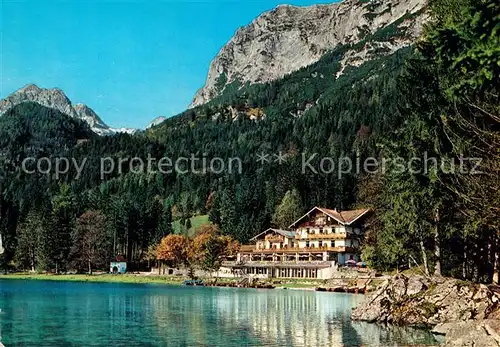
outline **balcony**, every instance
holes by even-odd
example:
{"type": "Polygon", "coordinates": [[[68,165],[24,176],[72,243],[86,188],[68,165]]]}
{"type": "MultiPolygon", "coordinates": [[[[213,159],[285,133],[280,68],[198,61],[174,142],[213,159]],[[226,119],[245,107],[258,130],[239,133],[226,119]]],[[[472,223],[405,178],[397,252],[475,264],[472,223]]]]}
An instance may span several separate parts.
{"type": "Polygon", "coordinates": [[[254,245],[241,245],[239,252],[242,253],[252,253],[271,254],[275,253],[279,254],[288,253],[304,253],[330,252],[345,252],[354,253],[360,251],[356,248],[352,247],[329,247],[325,246],[319,247],[292,247],[288,248],[286,247],[278,249],[276,248],[271,248],[259,249],[254,245]]]}
{"type": "Polygon", "coordinates": [[[240,245],[239,252],[253,252],[256,248],[256,246],[254,245],[240,245]]]}
{"type": "Polygon", "coordinates": [[[310,222],[305,222],[301,224],[300,223],[300,227],[321,227],[327,225],[327,222],[323,221],[308,221],[310,222]]]}
{"type": "Polygon", "coordinates": [[[266,241],[273,242],[284,242],[284,238],[281,236],[266,236],[265,239],[266,241]]]}
{"type": "Polygon", "coordinates": [[[332,240],[330,239],[338,240],[347,239],[351,238],[347,234],[343,233],[333,233],[329,234],[309,234],[305,236],[300,235],[296,235],[295,238],[297,240],[304,240],[311,239],[318,240],[316,239],[332,240]]]}
{"type": "Polygon", "coordinates": [[[353,253],[359,251],[355,248],[351,247],[293,247],[295,248],[272,249],[255,249],[251,252],[255,253],[270,254],[277,253],[275,254],[292,253],[306,253],[329,252],[351,252],[353,253]]]}
{"type": "Polygon", "coordinates": [[[322,268],[331,267],[335,265],[335,261],[282,261],[278,260],[276,261],[245,261],[241,262],[231,261],[226,261],[222,262],[222,266],[229,267],[280,267],[285,266],[290,267],[313,268],[322,268]]]}

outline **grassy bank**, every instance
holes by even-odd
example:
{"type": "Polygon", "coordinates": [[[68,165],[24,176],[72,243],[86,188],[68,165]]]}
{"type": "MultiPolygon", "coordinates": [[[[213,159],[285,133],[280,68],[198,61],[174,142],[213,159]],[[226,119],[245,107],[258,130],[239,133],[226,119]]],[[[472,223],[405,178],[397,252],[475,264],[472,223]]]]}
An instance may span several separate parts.
{"type": "Polygon", "coordinates": [[[208,215],[197,215],[190,218],[190,222],[191,226],[190,228],[186,230],[185,226],[180,224],[179,220],[172,222],[172,226],[174,234],[182,234],[191,237],[193,237],[200,226],[200,225],[204,224],[208,224],[210,223],[208,215]]]}
{"type": "Polygon", "coordinates": [[[182,278],[168,276],[142,275],[126,274],[122,275],[100,274],[89,275],[85,274],[64,275],[46,274],[16,273],[13,273],[15,274],[0,275],[0,279],[38,280],[63,281],[86,282],[98,282],[121,283],[147,283],[170,284],[181,284],[184,279],[182,278]]]}
{"type": "MultiPolygon", "coordinates": [[[[152,275],[147,274],[126,274],[122,275],[100,274],[89,275],[85,274],[60,275],[50,274],[22,273],[14,273],[5,275],[0,274],[0,279],[36,280],[64,281],[87,282],[131,283],[152,283],[163,284],[180,285],[185,279],[181,277],[152,275]]],[[[300,289],[301,288],[314,288],[322,284],[324,281],[316,281],[312,280],[308,281],[291,279],[285,280],[270,280],[264,281],[279,287],[300,289]]],[[[229,283],[238,282],[239,279],[218,278],[217,283],[229,283]]],[[[206,283],[214,280],[207,278],[202,278],[206,283]]]]}
{"type": "MultiPolygon", "coordinates": [[[[80,274],[65,275],[26,273],[14,273],[6,275],[0,274],[0,279],[35,280],[65,281],[84,282],[130,283],[142,283],[180,285],[186,278],[174,276],[158,275],[142,273],[143,274],[125,274],[121,275],[103,274],[92,274],[94,275],[80,274]]],[[[271,284],[278,288],[301,289],[311,290],[317,287],[323,287],[328,286],[324,280],[284,279],[269,279],[261,281],[266,284],[271,284]]],[[[241,279],[229,278],[218,278],[216,283],[223,284],[237,283],[241,279]]],[[[200,278],[206,283],[214,281],[214,278],[200,278]]]]}
{"type": "Polygon", "coordinates": [[[282,279],[280,280],[274,280],[273,284],[277,287],[289,288],[298,289],[312,289],[320,286],[324,286],[325,282],[324,280],[313,280],[291,279],[282,279]]]}

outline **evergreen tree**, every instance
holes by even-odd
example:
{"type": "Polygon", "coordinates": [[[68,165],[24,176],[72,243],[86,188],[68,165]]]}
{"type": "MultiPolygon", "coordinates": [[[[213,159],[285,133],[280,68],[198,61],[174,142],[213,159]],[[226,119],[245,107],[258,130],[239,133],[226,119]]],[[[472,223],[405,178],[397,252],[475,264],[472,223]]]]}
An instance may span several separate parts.
{"type": "Polygon", "coordinates": [[[28,268],[32,271],[49,269],[50,265],[50,257],[49,252],[50,248],[47,230],[47,224],[41,212],[37,211],[33,211],[28,214],[23,222],[18,225],[17,234],[16,262],[24,268],[28,268]]]}
{"type": "Polygon", "coordinates": [[[106,218],[100,211],[88,211],[77,218],[75,229],[72,237],[73,241],[72,256],[76,266],[81,269],[87,269],[89,274],[92,274],[93,268],[104,266],[110,258],[110,247],[111,241],[106,232],[107,223],[106,218]]]}
{"type": "Polygon", "coordinates": [[[152,240],[154,245],[155,244],[159,243],[161,239],[170,234],[173,232],[172,225],[172,216],[170,204],[166,201],[163,206],[162,211],[157,229],[156,237],[152,240]]]}
{"type": "Polygon", "coordinates": [[[60,270],[67,268],[69,254],[71,247],[71,235],[73,231],[76,212],[76,199],[68,184],[62,184],[60,188],[59,194],[54,197],[52,203],[51,230],[51,259],[54,264],[56,273],[60,270]]]}
{"type": "Polygon", "coordinates": [[[304,211],[299,193],[296,189],[292,189],[294,190],[287,191],[281,202],[277,207],[275,213],[274,213],[272,222],[280,228],[285,229],[287,228],[304,213],[304,211]]]}
{"type": "Polygon", "coordinates": [[[237,228],[238,224],[238,217],[237,213],[236,200],[235,189],[233,185],[227,184],[221,194],[220,215],[221,230],[223,234],[232,236],[241,241],[242,236],[237,228]]]}

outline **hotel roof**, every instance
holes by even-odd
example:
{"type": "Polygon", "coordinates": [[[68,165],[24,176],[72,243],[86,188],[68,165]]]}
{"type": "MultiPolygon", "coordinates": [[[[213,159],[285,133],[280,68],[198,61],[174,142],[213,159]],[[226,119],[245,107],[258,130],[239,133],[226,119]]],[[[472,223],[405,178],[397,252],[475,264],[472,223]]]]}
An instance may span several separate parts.
{"type": "Polygon", "coordinates": [[[341,224],[345,225],[349,225],[370,211],[370,209],[361,209],[342,211],[340,212],[335,210],[319,207],[315,207],[294,222],[294,223],[290,225],[290,228],[294,227],[296,224],[315,211],[319,211],[324,213],[334,219],[341,224]]]}
{"type": "Polygon", "coordinates": [[[250,241],[256,240],[256,239],[262,235],[266,234],[269,232],[275,232],[283,236],[288,237],[290,238],[295,237],[296,233],[293,231],[285,230],[270,228],[262,232],[250,239],[250,241]]]}

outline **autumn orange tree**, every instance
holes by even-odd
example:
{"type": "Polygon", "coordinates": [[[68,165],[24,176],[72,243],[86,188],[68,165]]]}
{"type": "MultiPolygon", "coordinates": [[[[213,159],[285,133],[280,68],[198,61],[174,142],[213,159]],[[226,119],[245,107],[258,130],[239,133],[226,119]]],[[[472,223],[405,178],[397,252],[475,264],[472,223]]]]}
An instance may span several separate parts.
{"type": "Polygon", "coordinates": [[[217,272],[220,268],[224,259],[236,255],[239,250],[239,243],[229,236],[222,235],[217,225],[209,224],[205,224],[200,226],[195,236],[191,239],[186,238],[185,236],[172,234],[166,236],[161,241],[154,249],[156,260],[171,267],[178,267],[182,265],[186,266],[189,272],[190,277],[194,278],[194,272],[195,268],[200,268],[209,272],[217,272]]]}
{"type": "Polygon", "coordinates": [[[189,242],[187,238],[181,235],[169,234],[161,240],[160,244],[156,247],[156,259],[161,262],[166,264],[171,267],[178,267],[183,264],[186,264],[187,260],[187,256],[189,247],[189,242]]]}
{"type": "Polygon", "coordinates": [[[202,224],[198,229],[196,234],[192,240],[189,248],[188,257],[191,264],[195,265],[199,265],[203,261],[206,251],[205,246],[208,241],[220,232],[217,226],[213,224],[202,224]]]}
{"type": "Polygon", "coordinates": [[[219,228],[215,225],[211,224],[200,225],[198,232],[192,241],[189,250],[189,257],[191,266],[198,266],[205,271],[214,272],[218,272],[222,264],[222,261],[228,257],[236,255],[239,249],[239,243],[230,237],[231,236],[221,235],[219,228]]]}

